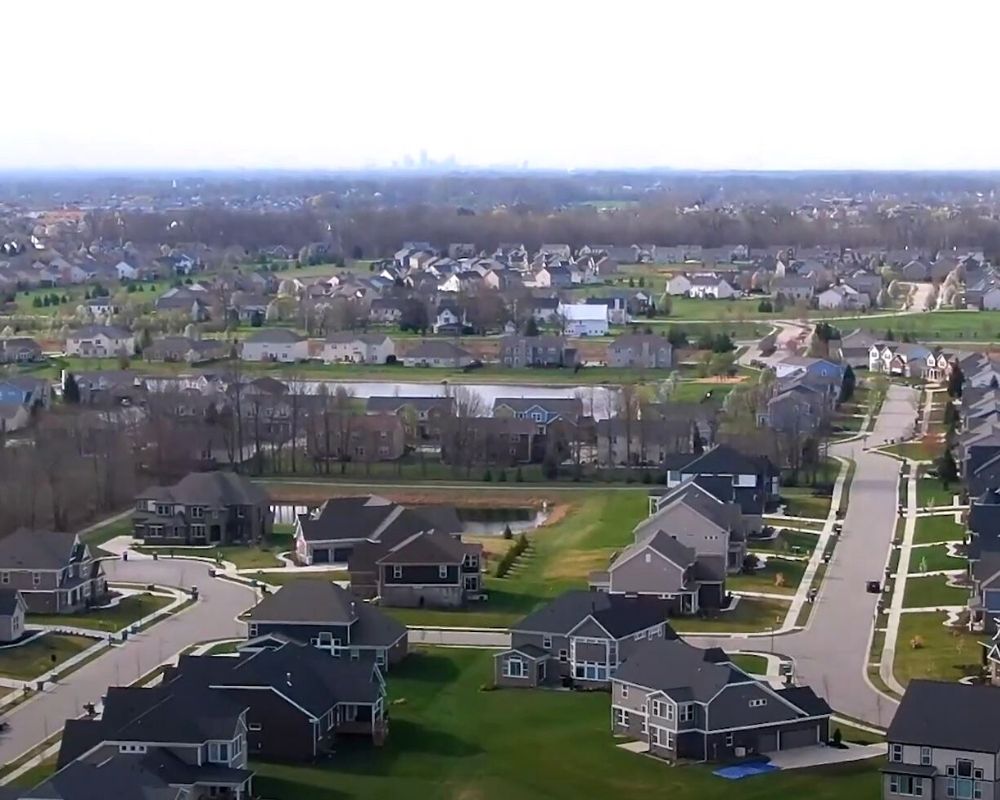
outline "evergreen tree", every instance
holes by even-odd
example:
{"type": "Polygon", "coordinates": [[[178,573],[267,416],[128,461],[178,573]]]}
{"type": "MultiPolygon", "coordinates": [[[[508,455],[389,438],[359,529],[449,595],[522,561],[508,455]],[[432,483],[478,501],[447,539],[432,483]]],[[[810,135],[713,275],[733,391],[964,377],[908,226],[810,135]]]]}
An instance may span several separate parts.
{"type": "Polygon", "coordinates": [[[538,324],[532,315],[527,320],[524,331],[524,335],[528,337],[535,337],[539,335],[539,331],[538,324]]]}
{"type": "Polygon", "coordinates": [[[947,391],[950,398],[957,399],[962,397],[964,385],[964,375],[958,363],[954,363],[948,380],[947,391]]]}
{"type": "Polygon", "coordinates": [[[956,462],[950,450],[947,448],[938,460],[937,465],[938,474],[942,482],[943,488],[948,488],[950,484],[958,479],[958,470],[956,462]]]}
{"type": "Polygon", "coordinates": [[[65,403],[72,404],[79,404],[80,400],[80,391],[76,380],[72,373],[67,373],[63,389],[63,398],[65,403]]]}
{"type": "Polygon", "coordinates": [[[842,382],[840,397],[840,401],[843,402],[850,400],[854,393],[856,385],[856,378],[852,367],[848,364],[845,370],[842,382]]]}
{"type": "Polygon", "coordinates": [[[701,455],[704,451],[704,445],[697,425],[694,426],[692,441],[692,452],[696,455],[701,455]]]}

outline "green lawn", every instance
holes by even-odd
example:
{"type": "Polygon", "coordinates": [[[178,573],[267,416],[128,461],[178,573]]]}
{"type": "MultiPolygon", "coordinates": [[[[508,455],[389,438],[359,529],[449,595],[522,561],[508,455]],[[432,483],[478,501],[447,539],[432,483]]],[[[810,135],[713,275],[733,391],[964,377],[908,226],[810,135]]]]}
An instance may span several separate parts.
{"type": "Polygon", "coordinates": [[[775,539],[764,542],[752,539],[748,541],[749,549],[759,551],[772,551],[778,553],[792,553],[793,548],[798,548],[797,555],[809,556],[815,548],[818,541],[818,535],[802,531],[780,530],[775,539]]]}
{"type": "Polygon", "coordinates": [[[140,546],[134,549],[140,552],[147,553],[158,553],[163,557],[188,557],[205,558],[232,562],[239,569],[281,567],[282,563],[275,554],[282,550],[277,548],[232,545],[212,548],[192,547],[140,546]]]}
{"type": "Polygon", "coordinates": [[[83,540],[93,546],[99,546],[113,538],[124,535],[131,535],[133,530],[132,518],[129,516],[91,530],[82,536],[83,540]]]}
{"type": "Polygon", "coordinates": [[[885,737],[883,734],[875,733],[857,728],[847,724],[831,721],[830,729],[832,734],[836,729],[840,729],[843,742],[847,742],[866,745],[880,743],[885,741],[885,737]]]}
{"type": "Polygon", "coordinates": [[[962,628],[945,627],[946,613],[902,614],[894,661],[894,675],[905,686],[912,678],[923,678],[956,681],[965,676],[978,674],[982,660],[982,649],[979,641],[987,637],[974,635],[962,628]]]}
{"type": "Polygon", "coordinates": [[[928,571],[963,569],[967,563],[966,559],[949,556],[946,545],[941,545],[912,548],[908,570],[910,574],[920,574],[922,561],[928,571]]]}
{"type": "Polygon", "coordinates": [[[766,675],[768,661],[765,657],[751,654],[735,654],[731,656],[732,663],[751,674],[758,675],[766,675]]]}
{"type": "Polygon", "coordinates": [[[519,690],[481,691],[492,679],[492,653],[452,649],[419,651],[392,672],[388,691],[396,703],[391,706],[391,731],[385,747],[339,747],[337,757],[321,765],[256,764],[255,791],[272,800],[362,800],[396,800],[403,795],[432,800],[577,800],[584,798],[649,798],[653,800],[806,800],[835,800],[848,796],[861,800],[880,798],[878,760],[812,770],[795,770],[734,782],[711,776],[711,766],[674,767],[621,750],[609,732],[610,714],[608,694],[519,690]]]}
{"type": "MultiPolygon", "coordinates": [[[[677,632],[757,632],[769,630],[781,625],[787,613],[790,603],[782,600],[776,600],[756,598],[741,598],[735,610],[721,614],[716,617],[708,619],[697,617],[679,617],[668,620],[677,632]]],[[[769,640],[761,639],[762,645],[769,640]]]]}
{"type": "Polygon", "coordinates": [[[965,529],[955,522],[953,514],[945,514],[917,518],[914,536],[914,544],[926,544],[953,541],[961,541],[965,534],[965,529]]]}
{"type": "Polygon", "coordinates": [[[793,595],[799,585],[807,562],[777,558],[769,558],[761,568],[752,574],[745,574],[733,575],[728,578],[726,585],[729,591],[743,591],[793,595]],[[780,586],[777,577],[780,573],[782,577],[780,586]]]}
{"type": "Polygon", "coordinates": [[[56,634],[45,634],[21,646],[0,650],[0,676],[23,680],[34,679],[95,644],[95,639],[83,636],[56,634]]]}
{"type": "Polygon", "coordinates": [[[1000,312],[960,311],[950,311],[946,310],[906,315],[890,318],[872,319],[861,322],[861,327],[880,336],[885,336],[887,330],[891,329],[896,339],[900,340],[903,334],[912,334],[915,339],[921,341],[963,341],[968,340],[976,342],[1000,341],[1000,312]]]}
{"type": "Polygon", "coordinates": [[[953,504],[955,494],[959,492],[957,485],[953,483],[946,490],[938,478],[922,478],[917,481],[917,507],[939,506],[949,506],[953,504]]]}
{"type": "Polygon", "coordinates": [[[831,496],[814,496],[812,487],[782,487],[781,492],[782,499],[786,504],[786,514],[790,516],[797,516],[824,519],[828,516],[831,503],[831,496]]]}
{"type": "Polygon", "coordinates": [[[943,446],[941,442],[926,439],[893,445],[881,448],[888,452],[904,458],[919,461],[933,461],[940,456],[943,446]]]}
{"type": "Polygon", "coordinates": [[[347,570],[338,570],[333,569],[324,571],[292,571],[278,572],[244,573],[241,577],[256,579],[275,586],[282,586],[294,580],[303,579],[312,579],[334,581],[348,580],[349,574],[347,570]]]}
{"type": "Polygon", "coordinates": [[[173,601],[170,597],[148,594],[126,596],[115,607],[104,609],[95,609],[82,613],[70,615],[51,615],[29,614],[26,621],[30,624],[41,625],[64,625],[107,632],[116,632],[166,606],[173,601]]]}
{"type": "Polygon", "coordinates": [[[936,576],[920,577],[910,576],[906,583],[903,605],[906,608],[919,608],[941,606],[959,606],[965,604],[969,596],[969,590],[963,588],[948,586],[946,576],[936,576]]]}

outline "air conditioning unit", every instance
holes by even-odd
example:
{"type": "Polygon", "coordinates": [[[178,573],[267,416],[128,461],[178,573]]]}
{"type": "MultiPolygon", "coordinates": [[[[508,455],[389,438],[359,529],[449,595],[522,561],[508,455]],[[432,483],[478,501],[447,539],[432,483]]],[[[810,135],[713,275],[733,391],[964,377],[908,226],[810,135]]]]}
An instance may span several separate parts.
{"type": "Polygon", "coordinates": [[[734,748],[734,755],[738,758],[742,758],[746,756],[746,748],[739,746],[734,748]]]}

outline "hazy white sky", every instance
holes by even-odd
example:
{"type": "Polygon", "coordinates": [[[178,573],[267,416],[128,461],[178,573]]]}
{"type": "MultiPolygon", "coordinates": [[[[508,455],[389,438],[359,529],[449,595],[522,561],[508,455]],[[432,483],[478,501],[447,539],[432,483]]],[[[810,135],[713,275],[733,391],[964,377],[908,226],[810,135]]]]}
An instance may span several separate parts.
{"type": "Polygon", "coordinates": [[[46,0],[3,0],[7,103],[0,131],[0,167],[350,167],[388,163],[425,150],[436,160],[452,155],[465,165],[521,164],[537,167],[667,166],[692,168],[1000,168],[995,44],[1000,3],[879,0],[613,0],[458,0],[46,0]]]}

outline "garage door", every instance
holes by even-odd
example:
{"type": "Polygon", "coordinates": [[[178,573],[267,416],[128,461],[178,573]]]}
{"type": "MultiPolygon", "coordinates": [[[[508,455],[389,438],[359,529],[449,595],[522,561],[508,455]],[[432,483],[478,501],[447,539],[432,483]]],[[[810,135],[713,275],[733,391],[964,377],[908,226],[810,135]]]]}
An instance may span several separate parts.
{"type": "Polygon", "coordinates": [[[345,548],[335,548],[333,552],[333,561],[337,563],[344,563],[348,562],[350,556],[353,548],[347,547],[345,548]]]}
{"type": "Polygon", "coordinates": [[[758,739],[757,750],[761,753],[767,753],[777,751],[777,735],[775,731],[767,731],[758,734],[758,739]]]}
{"type": "Polygon", "coordinates": [[[324,548],[313,549],[312,558],[313,563],[329,563],[329,549],[324,548]]]}
{"type": "Polygon", "coordinates": [[[780,749],[785,750],[794,748],[814,745],[818,743],[818,729],[815,725],[809,728],[782,732],[780,742],[780,749]]]}

